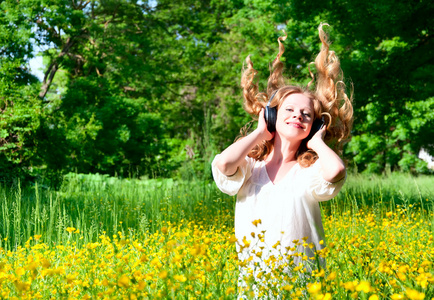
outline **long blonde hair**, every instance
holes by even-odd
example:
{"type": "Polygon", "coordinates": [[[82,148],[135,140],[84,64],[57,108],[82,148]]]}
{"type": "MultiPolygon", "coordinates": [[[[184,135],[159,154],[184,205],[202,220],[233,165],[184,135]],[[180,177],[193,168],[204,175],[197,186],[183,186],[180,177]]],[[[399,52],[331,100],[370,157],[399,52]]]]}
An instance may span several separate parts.
{"type": "MultiPolygon", "coordinates": [[[[266,105],[271,95],[278,90],[270,106],[279,108],[285,98],[290,95],[297,93],[303,94],[313,101],[315,120],[325,114],[329,116],[325,141],[336,153],[341,154],[343,145],[349,138],[353,119],[352,94],[347,95],[339,60],[334,51],[329,51],[330,41],[322,26],[329,24],[320,24],[318,30],[320,39],[322,44],[321,49],[315,60],[316,78],[311,72],[312,80],[307,87],[303,87],[292,85],[286,85],[283,70],[284,66],[280,59],[285,50],[282,41],[286,40],[286,36],[278,37],[279,51],[271,66],[271,73],[268,79],[267,92],[260,92],[258,86],[254,81],[258,72],[254,68],[249,55],[246,59],[246,67],[243,72],[241,80],[241,86],[243,90],[244,102],[244,109],[253,116],[258,116],[260,112],[266,105]]],[[[263,141],[252,149],[248,155],[257,160],[263,160],[270,154],[273,148],[274,140],[263,141]]],[[[297,154],[297,160],[301,166],[307,167],[314,163],[318,157],[314,151],[307,149],[302,143],[297,154]]]]}

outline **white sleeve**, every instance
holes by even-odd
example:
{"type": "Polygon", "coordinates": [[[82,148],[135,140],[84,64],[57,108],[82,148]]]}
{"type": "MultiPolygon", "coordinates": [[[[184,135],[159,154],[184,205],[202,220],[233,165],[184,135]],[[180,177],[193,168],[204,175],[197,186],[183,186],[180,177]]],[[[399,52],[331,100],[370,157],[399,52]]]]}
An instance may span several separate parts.
{"type": "Polygon", "coordinates": [[[238,192],[244,183],[246,181],[250,178],[252,169],[254,165],[255,161],[253,158],[247,157],[245,158],[237,170],[236,173],[230,176],[227,176],[220,171],[216,166],[216,162],[219,155],[216,155],[212,163],[212,170],[213,176],[217,186],[222,192],[232,196],[238,193],[238,192]]]}
{"type": "Polygon", "coordinates": [[[320,165],[319,158],[313,165],[309,167],[306,174],[309,177],[307,178],[308,182],[307,192],[317,201],[326,201],[331,199],[335,197],[341,189],[346,180],[346,176],[337,182],[332,183],[324,179],[322,175],[321,165],[320,165]]]}

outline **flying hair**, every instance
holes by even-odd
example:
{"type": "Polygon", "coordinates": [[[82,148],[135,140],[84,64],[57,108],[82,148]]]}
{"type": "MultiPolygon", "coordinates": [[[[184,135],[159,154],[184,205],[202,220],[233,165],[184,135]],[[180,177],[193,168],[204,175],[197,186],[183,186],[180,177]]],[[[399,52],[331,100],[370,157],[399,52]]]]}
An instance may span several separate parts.
{"type": "MultiPolygon", "coordinates": [[[[266,93],[259,91],[258,85],[255,81],[258,71],[254,69],[250,55],[245,59],[246,67],[242,69],[241,86],[243,90],[244,104],[244,109],[256,119],[260,112],[267,104],[272,94],[277,90],[275,97],[271,101],[270,106],[279,108],[284,99],[288,96],[295,93],[303,94],[313,101],[315,119],[326,115],[327,130],[325,141],[338,155],[342,155],[342,147],[349,139],[353,121],[352,88],[348,96],[343,79],[343,73],[340,66],[340,62],[334,51],[330,51],[330,44],[329,37],[322,28],[329,25],[324,23],[319,25],[318,31],[321,44],[321,49],[314,62],[316,74],[312,72],[309,65],[309,72],[312,79],[306,87],[285,84],[285,79],[283,75],[284,65],[280,60],[285,50],[282,42],[287,38],[287,34],[278,38],[279,52],[271,64],[266,93]]],[[[307,167],[311,165],[317,160],[318,156],[313,150],[307,149],[306,144],[302,143],[297,154],[297,160],[302,167],[307,167]]],[[[248,155],[257,160],[263,160],[269,155],[273,148],[273,140],[269,141],[263,141],[252,149],[248,155]]],[[[246,126],[242,130],[241,135],[245,136],[246,126]]]]}

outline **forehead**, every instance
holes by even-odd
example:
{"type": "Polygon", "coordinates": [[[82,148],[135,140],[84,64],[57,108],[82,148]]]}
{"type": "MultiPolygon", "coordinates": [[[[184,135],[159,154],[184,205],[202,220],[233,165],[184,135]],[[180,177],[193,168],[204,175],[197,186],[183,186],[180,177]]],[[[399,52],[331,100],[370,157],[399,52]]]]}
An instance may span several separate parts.
{"type": "Polygon", "coordinates": [[[295,106],[302,108],[308,108],[313,110],[313,104],[310,98],[303,94],[298,93],[296,94],[292,94],[285,97],[283,101],[281,106],[286,106],[290,105],[295,106]]]}

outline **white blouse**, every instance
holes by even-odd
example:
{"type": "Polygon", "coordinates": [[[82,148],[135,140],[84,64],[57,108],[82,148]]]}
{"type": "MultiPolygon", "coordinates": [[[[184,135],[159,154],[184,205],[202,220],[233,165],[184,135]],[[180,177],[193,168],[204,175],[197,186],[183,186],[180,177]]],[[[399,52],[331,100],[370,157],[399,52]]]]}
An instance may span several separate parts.
{"type": "MultiPolygon", "coordinates": [[[[296,247],[298,252],[303,252],[310,257],[314,256],[314,249],[319,250],[325,248],[325,237],[321,217],[319,202],[329,200],[336,196],[344,183],[345,178],[336,183],[330,183],[322,178],[320,164],[318,159],[312,166],[303,169],[298,163],[293,166],[283,179],[275,184],[269,179],[264,161],[257,161],[247,156],[234,175],[226,176],[216,167],[217,155],[212,164],[212,170],[215,182],[221,191],[230,195],[238,194],[235,211],[235,235],[238,240],[237,245],[238,255],[241,260],[248,258],[253,250],[262,252],[262,261],[272,255],[276,255],[293,252],[296,247]],[[307,244],[313,243],[313,250],[309,247],[302,247],[307,244]]],[[[294,263],[298,264],[300,260],[294,258],[294,263]]]]}

